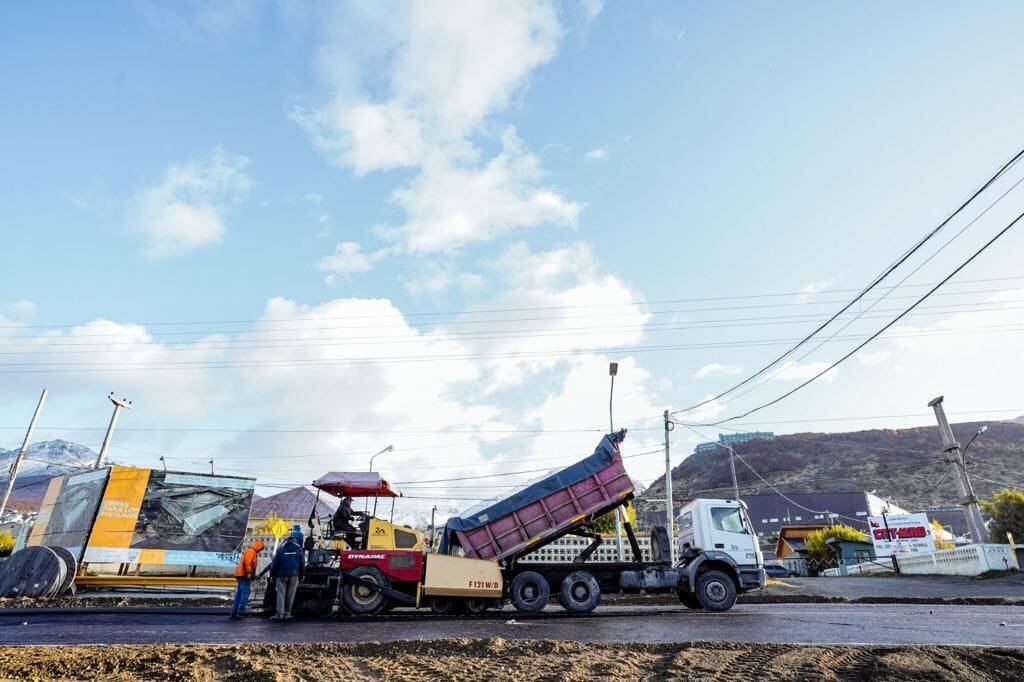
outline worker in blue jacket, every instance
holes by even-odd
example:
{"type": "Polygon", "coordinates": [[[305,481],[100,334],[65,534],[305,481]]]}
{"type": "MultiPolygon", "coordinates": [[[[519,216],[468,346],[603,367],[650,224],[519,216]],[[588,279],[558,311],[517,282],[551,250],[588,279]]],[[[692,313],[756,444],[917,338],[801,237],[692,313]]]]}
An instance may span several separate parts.
{"type": "Polygon", "coordinates": [[[293,534],[289,534],[279,547],[272,561],[271,568],[271,577],[275,578],[276,588],[276,614],[271,620],[288,620],[292,618],[291,612],[298,585],[304,576],[305,562],[302,544],[293,534]]]}

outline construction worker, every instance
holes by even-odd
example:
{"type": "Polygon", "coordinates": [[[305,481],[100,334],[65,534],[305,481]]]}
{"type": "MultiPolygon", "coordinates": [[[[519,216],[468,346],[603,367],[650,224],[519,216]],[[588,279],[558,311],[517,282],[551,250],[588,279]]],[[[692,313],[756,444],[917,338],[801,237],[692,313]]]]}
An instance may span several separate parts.
{"type": "Polygon", "coordinates": [[[236,567],[234,575],[236,579],[236,588],[230,617],[235,620],[246,614],[250,592],[251,582],[256,575],[259,554],[265,546],[262,540],[257,539],[251,546],[244,551],[236,567]]]}
{"type": "Polygon", "coordinates": [[[304,578],[305,560],[301,543],[293,533],[287,536],[276,552],[271,565],[271,576],[275,579],[276,587],[276,614],[270,620],[288,620],[292,618],[291,612],[298,584],[304,578]]]}
{"type": "Polygon", "coordinates": [[[355,513],[352,509],[353,498],[349,496],[345,496],[342,500],[338,508],[333,517],[332,522],[334,536],[343,535],[346,543],[351,548],[355,548],[356,539],[359,531],[352,523],[355,513]]]}

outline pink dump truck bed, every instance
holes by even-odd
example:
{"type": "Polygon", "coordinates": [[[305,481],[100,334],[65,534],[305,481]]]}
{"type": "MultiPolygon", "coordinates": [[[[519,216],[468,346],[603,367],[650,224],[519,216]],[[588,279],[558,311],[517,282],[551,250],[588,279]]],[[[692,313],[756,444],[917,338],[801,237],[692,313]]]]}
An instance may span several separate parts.
{"type": "Polygon", "coordinates": [[[470,516],[449,519],[440,551],[445,552],[454,544],[461,546],[466,556],[484,559],[507,559],[524,555],[581,527],[632,498],[635,486],[625,470],[618,446],[625,434],[624,430],[604,437],[594,454],[470,516]]]}

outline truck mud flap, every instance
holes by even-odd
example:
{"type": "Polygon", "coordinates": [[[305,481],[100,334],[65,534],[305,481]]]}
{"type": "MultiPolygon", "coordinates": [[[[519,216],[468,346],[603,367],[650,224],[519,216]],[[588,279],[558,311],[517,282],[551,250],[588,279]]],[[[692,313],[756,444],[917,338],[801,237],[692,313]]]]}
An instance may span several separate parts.
{"type": "Polygon", "coordinates": [[[340,577],[342,584],[354,584],[376,591],[381,592],[393,600],[404,604],[415,605],[416,601],[414,597],[389,587],[382,586],[375,583],[351,576],[346,573],[342,573],[340,577]]]}

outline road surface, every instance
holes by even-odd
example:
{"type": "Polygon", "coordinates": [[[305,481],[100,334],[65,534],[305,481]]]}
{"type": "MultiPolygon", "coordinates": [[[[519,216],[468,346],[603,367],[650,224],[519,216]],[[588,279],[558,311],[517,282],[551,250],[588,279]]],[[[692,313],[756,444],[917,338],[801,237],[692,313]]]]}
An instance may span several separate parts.
{"type": "Polygon", "coordinates": [[[377,618],[334,618],[274,623],[257,616],[234,622],[220,615],[112,614],[58,614],[0,615],[0,644],[230,643],[253,642],[384,641],[451,638],[557,639],[584,642],[651,642],[723,641],[768,643],[961,644],[1024,647],[1024,608],[1013,606],[939,606],[836,604],[788,604],[784,605],[737,605],[731,611],[719,614],[674,607],[602,606],[589,616],[573,617],[554,606],[538,616],[524,617],[507,611],[482,617],[437,617],[422,613],[401,613],[377,618]]]}

